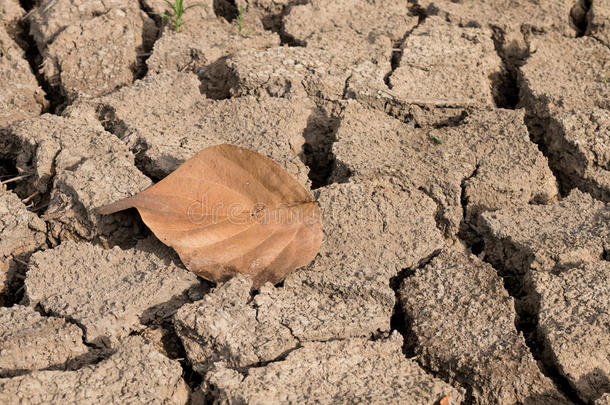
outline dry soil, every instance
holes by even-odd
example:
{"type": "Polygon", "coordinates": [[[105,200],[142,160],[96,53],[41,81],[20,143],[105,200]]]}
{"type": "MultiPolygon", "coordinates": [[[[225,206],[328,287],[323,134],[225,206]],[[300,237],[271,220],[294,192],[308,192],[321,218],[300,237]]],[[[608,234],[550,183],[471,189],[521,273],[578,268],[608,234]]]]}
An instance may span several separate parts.
{"type": "Polygon", "coordinates": [[[453,405],[610,404],[610,2],[606,0],[469,0],[205,0],[185,12],[181,33],[158,15],[168,9],[164,0],[0,0],[0,404],[69,404],[439,404],[444,397],[453,405]],[[314,193],[323,213],[324,237],[320,252],[310,265],[296,270],[281,283],[253,289],[251,279],[241,275],[217,286],[196,276],[144,226],[135,210],[101,217],[96,208],[139,192],[163,178],[199,150],[222,142],[244,146],[271,157],[314,193]]]}

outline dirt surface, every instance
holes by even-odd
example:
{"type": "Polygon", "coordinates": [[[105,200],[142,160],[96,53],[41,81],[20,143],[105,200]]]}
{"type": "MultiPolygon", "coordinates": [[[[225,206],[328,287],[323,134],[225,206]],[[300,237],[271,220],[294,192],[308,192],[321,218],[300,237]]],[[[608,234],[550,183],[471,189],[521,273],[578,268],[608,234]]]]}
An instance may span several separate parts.
{"type": "Polygon", "coordinates": [[[454,236],[461,228],[469,226],[479,212],[533,202],[550,202],[557,198],[556,183],[544,157],[529,140],[521,111],[513,111],[497,109],[485,109],[463,112],[461,119],[453,125],[425,127],[390,117],[381,111],[371,110],[356,103],[349,103],[345,109],[332,150],[336,160],[332,176],[335,181],[341,181],[347,178],[372,178],[389,177],[400,183],[423,191],[438,204],[437,221],[441,229],[449,236],[454,236]]]}
{"type": "Polygon", "coordinates": [[[252,367],[245,378],[235,370],[225,368],[222,363],[217,363],[209,375],[209,383],[214,386],[214,392],[221,403],[303,403],[307,402],[332,403],[337,399],[346,403],[386,403],[390,404],[413,403],[433,403],[437,398],[449,395],[458,404],[463,397],[461,392],[427,374],[414,361],[404,358],[401,354],[401,337],[394,333],[389,338],[373,342],[353,339],[320,343],[308,343],[287,355],[285,359],[271,364],[265,367],[252,367]],[[340,381],[340,385],[333,382],[340,381]]]}
{"type": "Polygon", "coordinates": [[[149,239],[141,242],[133,249],[122,250],[117,247],[107,250],[88,244],[65,242],[56,248],[34,254],[30,261],[26,282],[24,302],[31,306],[39,306],[43,312],[55,314],[71,320],[82,327],[87,342],[98,346],[113,347],[120,338],[156,319],[164,319],[191,297],[195,298],[203,294],[204,289],[195,275],[179,267],[175,253],[158,241],[149,239]],[[79,265],[88,264],[86,271],[79,265]]]}
{"type": "Polygon", "coordinates": [[[78,96],[96,96],[105,94],[117,88],[131,83],[142,67],[142,54],[152,46],[157,29],[153,20],[132,1],[124,0],[100,1],[93,2],[82,0],[41,0],[28,17],[30,32],[42,58],[41,72],[52,87],[70,100],[78,96]]]}
{"type": "MultiPolygon", "coordinates": [[[[39,115],[47,103],[45,99],[45,93],[40,87],[25,58],[25,53],[10,35],[8,31],[12,20],[6,21],[7,26],[0,25],[0,79],[3,84],[3,90],[0,96],[0,125],[4,126],[12,122],[31,116],[39,115]]],[[[7,18],[11,18],[10,14],[1,14],[7,18]]]]}
{"type": "Polygon", "coordinates": [[[326,404],[345,403],[439,404],[448,395],[450,404],[610,404],[610,3],[606,0],[560,0],[549,2],[418,0],[205,0],[185,12],[181,29],[159,15],[168,9],[165,0],[0,0],[0,345],[0,403],[326,404]],[[323,213],[323,241],[318,257],[277,284],[254,289],[250,278],[239,276],[217,285],[196,277],[147,229],[134,209],[102,217],[97,208],[139,192],[167,175],[202,148],[223,143],[241,145],[271,157],[313,193],[323,213]]]}
{"type": "Polygon", "coordinates": [[[250,96],[217,101],[208,99],[199,92],[197,77],[188,73],[169,72],[151,76],[132,88],[126,88],[94,102],[93,106],[105,127],[116,136],[124,141],[135,155],[140,169],[150,177],[160,179],[173,171],[183,162],[205,147],[221,143],[229,143],[254,149],[271,157],[285,167],[304,184],[308,182],[307,169],[297,155],[303,150],[304,141],[303,134],[313,113],[313,106],[301,100],[268,99],[261,102],[250,96]],[[159,98],[174,97],[177,103],[158,103],[159,98]],[[143,111],[143,97],[151,101],[143,111]]]}
{"type": "Polygon", "coordinates": [[[38,404],[43,403],[56,404],[67,403],[150,403],[183,404],[188,398],[188,389],[181,377],[181,367],[177,361],[169,359],[156,351],[140,337],[134,336],[125,339],[118,350],[100,363],[87,366],[75,371],[35,371],[26,375],[0,380],[0,400],[4,403],[38,404]]]}
{"type": "Polygon", "coordinates": [[[25,206],[17,196],[12,192],[0,190],[0,236],[0,300],[5,304],[12,303],[17,297],[19,288],[23,285],[23,280],[28,257],[35,251],[46,247],[46,234],[47,228],[44,222],[35,214],[27,210],[25,206]]]}
{"type": "Polygon", "coordinates": [[[481,228],[484,233],[487,259],[498,267],[513,295],[520,298],[516,309],[523,319],[533,323],[534,328],[528,338],[537,343],[537,354],[572,386],[575,393],[585,401],[593,401],[610,388],[607,376],[610,371],[607,348],[609,320],[608,277],[608,254],[610,246],[610,207],[575,189],[568,197],[556,204],[545,206],[534,206],[483,214],[481,218],[481,228]]]}
{"type": "Polygon", "coordinates": [[[9,308],[4,307],[0,308],[0,319],[4,325],[0,339],[0,376],[5,377],[16,375],[33,370],[74,367],[78,365],[79,357],[83,359],[89,350],[83,343],[81,330],[78,326],[71,324],[60,318],[42,316],[31,307],[16,305],[9,308]]]}
{"type": "Polygon", "coordinates": [[[250,295],[251,283],[245,279],[235,279],[215,289],[201,301],[182,307],[175,317],[176,331],[185,344],[187,356],[192,360],[197,370],[207,369],[214,361],[220,360],[239,369],[259,363],[271,361],[307,341],[322,341],[371,336],[389,332],[393,308],[395,304],[394,293],[388,284],[389,279],[397,275],[401,268],[414,266],[443,247],[445,243],[433,220],[434,203],[419,191],[407,192],[391,185],[382,186],[371,183],[333,184],[321,190],[318,200],[326,220],[321,254],[304,270],[291,274],[279,289],[266,285],[253,299],[250,295]],[[343,259],[340,247],[354,252],[353,257],[343,259]],[[348,210],[354,206],[360,206],[359,212],[350,214],[348,210]],[[392,247],[381,254],[382,246],[392,247]],[[409,200],[410,204],[398,205],[409,200]]]}
{"type": "Polygon", "coordinates": [[[406,319],[411,325],[411,334],[408,338],[408,344],[422,363],[439,374],[461,385],[471,388],[472,403],[481,404],[496,403],[551,404],[568,403],[554,387],[551,381],[541,373],[522,336],[515,327],[515,316],[512,300],[492,266],[481,261],[473,255],[459,251],[445,251],[403,281],[399,295],[406,319]]]}

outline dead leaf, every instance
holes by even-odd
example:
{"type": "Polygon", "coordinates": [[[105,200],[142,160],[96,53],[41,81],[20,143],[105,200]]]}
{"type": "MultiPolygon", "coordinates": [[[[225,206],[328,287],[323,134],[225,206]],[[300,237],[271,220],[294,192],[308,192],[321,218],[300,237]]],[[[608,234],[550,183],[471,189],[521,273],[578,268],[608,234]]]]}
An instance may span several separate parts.
{"type": "Polygon", "coordinates": [[[446,396],[441,399],[439,405],[450,405],[450,394],[447,394],[446,396]]]}
{"type": "Polygon", "coordinates": [[[293,269],[308,264],[318,252],[322,238],[320,211],[317,203],[309,192],[281,167],[265,156],[238,146],[224,144],[206,148],[198,153],[157,184],[138,194],[100,208],[101,214],[108,214],[134,207],[138,210],[144,222],[162,242],[174,248],[187,268],[202,277],[212,281],[226,280],[236,273],[252,275],[256,288],[268,281],[275,284],[284,279],[293,269]]]}

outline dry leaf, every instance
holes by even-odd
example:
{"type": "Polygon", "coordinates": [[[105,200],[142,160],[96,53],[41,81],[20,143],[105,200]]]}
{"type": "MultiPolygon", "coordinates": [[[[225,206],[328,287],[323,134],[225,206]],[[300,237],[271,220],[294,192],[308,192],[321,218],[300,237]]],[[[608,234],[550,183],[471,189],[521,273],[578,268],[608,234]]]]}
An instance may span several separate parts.
{"type": "Polygon", "coordinates": [[[136,195],[100,208],[101,214],[109,214],[132,207],[137,208],[144,222],[161,241],[175,249],[188,269],[212,282],[226,280],[236,273],[251,274],[257,287],[268,281],[274,284],[284,279],[293,269],[308,264],[318,252],[322,237],[320,211],[317,203],[309,192],[283,169],[269,158],[247,149],[227,144],[208,147],[198,153],[157,184],[136,195]]]}
{"type": "Polygon", "coordinates": [[[450,405],[450,396],[448,393],[446,396],[441,399],[439,405],[450,405]]]}

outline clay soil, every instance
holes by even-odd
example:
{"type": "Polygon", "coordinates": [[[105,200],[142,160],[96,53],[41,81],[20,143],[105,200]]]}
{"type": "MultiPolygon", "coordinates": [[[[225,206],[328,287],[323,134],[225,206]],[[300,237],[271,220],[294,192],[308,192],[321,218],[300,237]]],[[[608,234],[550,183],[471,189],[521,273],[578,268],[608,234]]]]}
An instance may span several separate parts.
{"type": "Polygon", "coordinates": [[[610,3],[606,0],[511,1],[507,0],[205,0],[185,13],[181,32],[158,15],[168,8],[164,0],[0,0],[0,403],[207,404],[610,404],[610,3]],[[273,158],[314,194],[324,215],[324,241],[314,262],[290,274],[282,283],[254,289],[245,275],[215,285],[187,271],[176,254],[153,237],[134,209],[102,217],[96,208],[137,193],[164,177],[199,150],[222,142],[244,146],[273,158]]]}

